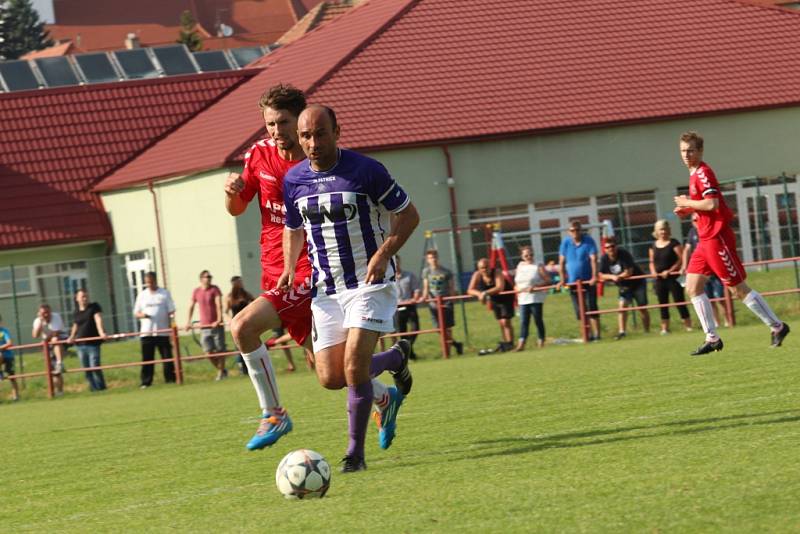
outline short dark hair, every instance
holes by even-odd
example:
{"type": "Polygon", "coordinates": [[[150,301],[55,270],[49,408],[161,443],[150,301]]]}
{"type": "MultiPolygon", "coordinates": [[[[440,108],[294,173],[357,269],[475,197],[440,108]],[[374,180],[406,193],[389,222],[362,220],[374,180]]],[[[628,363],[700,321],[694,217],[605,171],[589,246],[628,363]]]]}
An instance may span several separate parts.
{"type": "Polygon", "coordinates": [[[693,143],[694,147],[699,150],[703,150],[704,141],[702,136],[698,132],[694,131],[688,131],[683,133],[680,137],[681,142],[689,143],[693,143]]]}
{"type": "Polygon", "coordinates": [[[271,108],[281,110],[286,110],[290,112],[297,118],[306,106],[306,101],[304,93],[293,86],[286,84],[278,84],[268,89],[261,97],[258,104],[262,112],[267,108],[271,108]]]}
{"type": "Polygon", "coordinates": [[[438,257],[438,250],[434,249],[430,249],[426,251],[426,256],[428,256],[430,255],[438,257]]]}
{"type": "Polygon", "coordinates": [[[617,244],[617,240],[615,236],[609,236],[605,238],[605,245],[612,244],[616,245],[617,244]]]}
{"type": "Polygon", "coordinates": [[[147,278],[152,278],[153,280],[157,280],[157,275],[155,271],[149,271],[145,273],[144,277],[147,278]]]}
{"type": "Polygon", "coordinates": [[[211,276],[210,271],[206,270],[204,270],[200,272],[199,277],[200,278],[204,277],[206,275],[211,276]]]}

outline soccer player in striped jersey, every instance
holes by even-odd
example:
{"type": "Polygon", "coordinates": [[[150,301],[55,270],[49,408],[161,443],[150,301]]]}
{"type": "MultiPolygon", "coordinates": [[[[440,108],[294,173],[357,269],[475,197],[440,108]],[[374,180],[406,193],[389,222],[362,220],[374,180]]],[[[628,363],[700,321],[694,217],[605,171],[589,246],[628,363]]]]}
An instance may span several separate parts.
{"type": "MultiPolygon", "coordinates": [[[[295,341],[306,349],[309,361],[314,361],[311,352],[310,265],[304,249],[296,258],[296,283],[286,291],[277,290],[276,283],[284,268],[282,244],[285,213],[283,205],[283,181],[285,173],[305,157],[297,138],[297,118],[306,105],[305,96],[299,89],[285,85],[277,85],[266,91],[259,102],[268,137],[255,143],[246,154],[243,174],[231,173],[225,182],[226,208],[231,215],[238,216],[245,212],[248,204],[257,196],[262,220],[261,242],[262,294],[235,316],[231,326],[232,334],[246,364],[262,410],[262,417],[257,431],[246,445],[248,449],[255,450],[270,446],[293,429],[292,422],[281,401],[274,371],[267,348],[261,341],[261,335],[269,330],[284,326],[295,341]]],[[[378,413],[391,412],[397,403],[393,401],[392,390],[373,378],[373,397],[378,413]]],[[[410,347],[398,344],[388,351],[374,356],[378,367],[386,357],[400,357],[405,363],[410,347]]],[[[395,433],[390,426],[379,433],[379,445],[386,450],[391,444],[395,433]]],[[[401,390],[410,390],[411,380],[406,364],[403,368],[401,390]]]]}
{"type": "Polygon", "coordinates": [[[690,131],[681,135],[679,144],[681,156],[690,173],[690,196],[682,195],[674,197],[675,207],[674,212],[681,217],[696,214],[697,229],[700,240],[687,266],[686,288],[706,336],[705,342],[691,354],[700,355],[722,350],[723,343],[717,332],[711,302],[703,290],[710,274],[716,274],[728,289],[771,329],[771,347],[779,347],[790,330],[789,326],[778,318],[760,294],[745,283],[746,273],[736,251],[735,235],[730,227],[733,214],[726,204],[713,171],[703,160],[704,139],[696,132],[690,131]]]}
{"type": "Polygon", "coordinates": [[[336,382],[344,379],[348,392],[348,414],[349,442],[342,469],[346,473],[365,469],[364,444],[373,394],[372,376],[384,368],[394,374],[399,401],[390,413],[383,412],[382,427],[389,423],[394,428],[397,409],[402,401],[403,363],[397,353],[387,354],[379,366],[371,355],[381,332],[392,332],[398,296],[392,259],[419,223],[419,214],[406,193],[378,161],[337,146],[340,131],[333,109],[315,104],[306,108],[298,119],[298,138],[307,159],[291,169],[284,178],[284,202],[286,209],[286,229],[284,233],[285,265],[278,287],[291,288],[296,276],[295,264],[306,240],[312,267],[312,309],[314,320],[312,338],[318,375],[322,381],[329,377],[336,382]]]}

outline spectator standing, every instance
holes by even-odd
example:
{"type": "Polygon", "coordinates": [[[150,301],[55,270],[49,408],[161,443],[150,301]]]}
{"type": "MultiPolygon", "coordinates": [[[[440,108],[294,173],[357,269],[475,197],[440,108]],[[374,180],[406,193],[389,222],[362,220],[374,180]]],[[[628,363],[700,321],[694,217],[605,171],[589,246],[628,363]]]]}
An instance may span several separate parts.
{"type": "MultiPolygon", "coordinates": [[[[222,307],[222,293],[218,286],[211,284],[213,278],[209,270],[202,270],[199,276],[200,286],[193,290],[189,306],[186,330],[191,331],[195,304],[198,308],[201,327],[201,345],[205,354],[209,355],[226,352],[225,334],[222,307]]],[[[210,357],[209,361],[217,371],[216,381],[222,380],[227,377],[227,371],[225,367],[225,356],[219,357],[210,357]]]]}
{"type": "MultiPolygon", "coordinates": [[[[5,376],[12,376],[15,374],[14,363],[14,353],[10,348],[13,344],[12,338],[8,329],[2,325],[2,318],[0,315],[0,356],[2,356],[2,368],[0,371],[0,381],[5,376]]],[[[19,389],[15,378],[10,379],[12,387],[12,400],[15,402],[19,400],[19,389]]]]}
{"type": "Polygon", "coordinates": [[[478,354],[486,354],[494,352],[505,352],[512,349],[514,345],[514,337],[512,320],[514,315],[514,301],[515,297],[514,293],[502,294],[504,292],[513,290],[513,286],[505,277],[501,270],[489,267],[489,259],[480,257],[476,264],[476,269],[471,278],[468,288],[467,293],[477,297],[481,303],[491,302],[491,308],[499,325],[501,333],[501,340],[495,350],[482,351],[478,354]]]}
{"type": "MultiPolygon", "coordinates": [[[[244,289],[241,276],[233,276],[231,279],[231,290],[226,299],[226,307],[225,312],[230,315],[231,319],[244,309],[254,298],[249,292],[244,289]]],[[[243,358],[240,353],[237,359],[237,365],[241,375],[247,375],[247,368],[243,358]]]]}
{"type": "Polygon", "coordinates": [[[537,287],[551,285],[551,277],[542,264],[535,263],[531,247],[525,246],[520,249],[521,259],[516,268],[514,281],[520,317],[520,333],[515,352],[523,351],[528,337],[530,320],[532,316],[537,330],[537,347],[542,348],[545,342],[545,327],[543,319],[543,304],[547,293],[543,291],[536,291],[537,287]]]}
{"type": "MultiPolygon", "coordinates": [[[[32,330],[32,338],[41,338],[43,342],[50,343],[59,341],[67,337],[65,327],[62,318],[58,313],[53,312],[49,304],[44,303],[40,305],[37,316],[34,320],[32,330]]],[[[64,348],[63,344],[51,345],[51,364],[56,397],[63,394],[63,373],[65,369],[63,364],[64,348]]]]}
{"type": "MultiPolygon", "coordinates": [[[[659,304],[667,304],[671,295],[674,302],[685,302],[684,288],[678,282],[679,273],[682,263],[683,251],[680,242],[671,236],[671,230],[668,221],[662,219],[655,222],[653,236],[656,240],[649,249],[649,263],[651,275],[655,276],[654,288],[659,304]]],[[[669,334],[670,317],[669,308],[665,306],[660,308],[661,324],[661,335],[669,334]]],[[[686,330],[691,331],[691,319],[686,305],[682,304],[677,306],[679,314],[686,330]]]]}
{"type": "MultiPolygon", "coordinates": [[[[421,293],[420,282],[416,275],[410,272],[401,270],[401,256],[395,256],[396,273],[395,278],[399,292],[399,304],[396,316],[396,320],[399,332],[415,331],[419,330],[419,321],[416,302],[420,299],[421,293]]],[[[408,341],[411,348],[409,358],[413,360],[417,359],[413,346],[418,335],[414,334],[401,336],[408,341]]]]}
{"type": "MultiPolygon", "coordinates": [[[[586,283],[584,287],[584,311],[597,311],[597,247],[593,238],[582,232],[582,224],[578,221],[572,221],[568,229],[569,236],[565,237],[560,246],[559,255],[559,281],[556,288],[561,289],[565,284],[573,284],[580,280],[586,283]]],[[[600,339],[600,325],[598,316],[592,315],[589,319],[591,331],[588,341],[596,341],[600,339]]],[[[573,306],[576,316],[580,321],[579,304],[576,286],[570,285],[569,288],[573,306]]]]}
{"type": "MultiPolygon", "coordinates": [[[[426,252],[426,259],[427,265],[423,270],[421,275],[423,286],[421,301],[440,296],[445,297],[455,295],[455,287],[453,273],[448,269],[440,264],[437,250],[432,249],[426,252]]],[[[463,343],[453,340],[452,329],[455,324],[453,305],[453,301],[445,301],[443,305],[443,313],[445,324],[447,342],[451,344],[458,354],[463,354],[463,343]]],[[[439,329],[438,309],[436,301],[430,301],[429,308],[434,326],[439,329]]]]}
{"type": "MultiPolygon", "coordinates": [[[[693,213],[691,219],[692,225],[684,242],[682,259],[681,274],[685,276],[688,268],[689,262],[700,241],[697,229],[697,215],[693,213]]],[[[708,279],[704,286],[704,293],[711,299],[724,298],[724,287],[722,281],[713,273],[708,275],[708,279]]],[[[719,302],[710,300],[713,313],[714,320],[718,328],[722,324],[720,320],[719,302]]],[[[729,327],[727,315],[723,315],[725,326],[729,327]]]]}
{"type": "MultiPolygon", "coordinates": [[[[631,280],[631,277],[640,276],[644,274],[642,270],[635,262],[631,254],[626,250],[617,245],[616,240],[613,236],[605,239],[604,252],[600,260],[599,271],[601,280],[614,282],[618,287],[619,295],[618,308],[624,310],[635,302],[637,306],[647,306],[647,288],[646,279],[642,278],[631,280]]],[[[626,337],[627,312],[624,311],[618,314],[618,333],[614,338],[618,340],[626,337]]],[[[649,310],[643,309],[639,311],[642,320],[643,330],[647,333],[650,329],[650,317],[649,310]]]]}
{"type": "MultiPolygon", "coordinates": [[[[102,308],[95,302],[89,302],[89,295],[86,290],[82,289],[76,292],[75,297],[78,309],[74,314],[70,335],[68,343],[75,343],[81,367],[99,367],[101,363],[100,351],[102,340],[98,339],[76,342],[76,339],[106,337],[102,319],[102,308]]],[[[107,389],[102,370],[98,369],[84,372],[91,391],[101,391],[107,389]]]]}
{"type": "MultiPolygon", "coordinates": [[[[154,355],[157,347],[162,360],[170,360],[163,363],[163,375],[166,383],[174,383],[176,379],[174,365],[172,361],[172,349],[168,333],[158,331],[169,329],[171,321],[174,317],[175,309],[174,302],[169,292],[157,286],[157,276],[155,272],[148,272],[145,276],[145,283],[147,287],[137,296],[134,308],[134,315],[140,319],[142,362],[150,362],[154,360],[154,355]]],[[[146,389],[152,385],[155,365],[147,364],[142,366],[141,373],[141,389],[146,389]]]]}

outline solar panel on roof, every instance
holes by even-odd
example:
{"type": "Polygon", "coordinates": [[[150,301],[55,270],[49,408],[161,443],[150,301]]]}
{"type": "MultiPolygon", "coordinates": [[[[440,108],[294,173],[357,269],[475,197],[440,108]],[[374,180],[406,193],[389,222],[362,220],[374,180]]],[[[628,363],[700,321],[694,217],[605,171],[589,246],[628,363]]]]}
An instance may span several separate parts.
{"type": "Polygon", "coordinates": [[[255,46],[253,47],[248,47],[234,48],[229,50],[234,59],[239,67],[243,68],[248,64],[263,56],[264,52],[260,46],[255,46]]]}
{"type": "Polygon", "coordinates": [[[126,50],[116,51],[112,53],[116,59],[128,79],[132,79],[151,78],[158,77],[160,73],[151,60],[145,49],[132,49],[126,50]]]}
{"type": "Polygon", "coordinates": [[[78,77],[69,61],[66,57],[61,56],[59,57],[54,57],[38,58],[34,60],[48,87],[53,87],[73,85],[77,85],[80,83],[78,77]]]}
{"type": "Polygon", "coordinates": [[[151,48],[166,75],[175,75],[196,73],[198,69],[195,65],[187,49],[184,45],[174,45],[170,46],[151,48]]]}
{"type": "Polygon", "coordinates": [[[106,53],[87,53],[73,56],[76,62],[87,82],[94,83],[112,82],[120,79],[120,75],[115,70],[109,58],[106,53]]]}
{"type": "Polygon", "coordinates": [[[193,55],[200,68],[204,72],[220,71],[229,70],[236,68],[230,63],[223,50],[213,50],[211,51],[206,51],[194,52],[193,55]]]}
{"type": "Polygon", "coordinates": [[[27,61],[23,60],[13,60],[0,62],[0,76],[9,91],[13,91],[35,89],[39,88],[40,84],[27,61]]]}

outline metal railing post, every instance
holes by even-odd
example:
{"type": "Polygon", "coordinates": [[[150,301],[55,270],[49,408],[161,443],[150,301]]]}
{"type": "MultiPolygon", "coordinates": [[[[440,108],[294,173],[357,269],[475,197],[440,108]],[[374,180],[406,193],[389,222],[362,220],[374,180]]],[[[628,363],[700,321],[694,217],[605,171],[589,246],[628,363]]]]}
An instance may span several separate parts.
{"type": "Polygon", "coordinates": [[[440,295],[436,297],[437,315],[439,325],[441,346],[442,350],[443,358],[448,359],[449,357],[449,341],[447,338],[447,327],[445,322],[444,309],[443,311],[444,302],[442,296],[440,295]]]}
{"type": "Polygon", "coordinates": [[[43,341],[42,344],[47,386],[48,394],[48,398],[52,399],[54,396],[54,392],[53,375],[51,365],[51,353],[49,344],[47,341],[43,341]]]}
{"type": "Polygon", "coordinates": [[[579,318],[581,325],[582,338],[585,343],[589,341],[588,328],[589,330],[588,320],[586,316],[586,312],[584,298],[585,290],[583,286],[583,281],[579,279],[577,282],[577,293],[579,313],[579,318]]]}
{"type": "Polygon", "coordinates": [[[174,323],[171,327],[171,331],[170,336],[174,346],[174,351],[173,356],[175,372],[176,382],[179,386],[183,384],[183,377],[180,346],[177,327],[174,323]]]}

